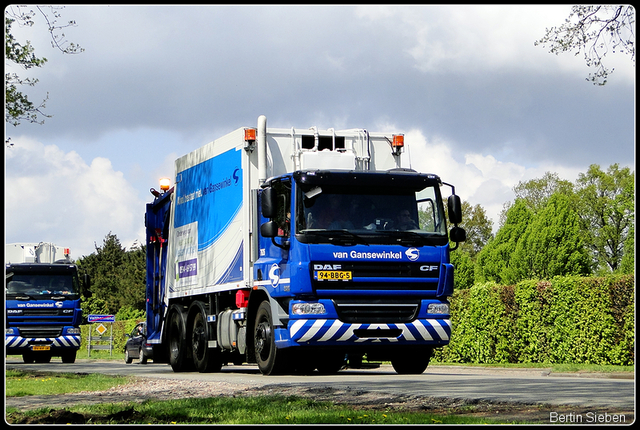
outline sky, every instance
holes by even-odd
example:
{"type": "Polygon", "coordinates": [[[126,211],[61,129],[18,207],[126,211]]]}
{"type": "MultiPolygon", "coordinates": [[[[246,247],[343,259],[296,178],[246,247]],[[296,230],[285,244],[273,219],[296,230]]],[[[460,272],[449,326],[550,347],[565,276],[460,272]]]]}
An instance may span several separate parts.
{"type": "Polygon", "coordinates": [[[149,190],[163,177],[173,177],[173,160],[240,127],[256,127],[258,115],[266,115],[268,127],[284,128],[365,129],[371,132],[403,133],[413,169],[439,175],[444,182],[452,183],[463,200],[483,207],[497,228],[503,204],[514,199],[513,186],[551,172],[573,182],[594,163],[604,170],[614,163],[635,169],[635,66],[628,56],[609,53],[606,65],[616,69],[604,87],[585,81],[590,71],[582,57],[569,53],[556,55],[533,43],[543,37],[546,28],[561,25],[571,12],[569,5],[421,6],[126,6],[70,5],[61,10],[60,22],[74,20],[77,26],[64,29],[65,39],[84,48],[82,54],[66,55],[53,48],[42,17],[36,15],[33,27],[11,28],[17,41],[30,40],[37,56],[48,59],[43,67],[20,71],[5,60],[5,71],[39,79],[36,87],[23,89],[35,103],[47,97],[45,124],[4,125],[11,144],[5,146],[5,243],[51,242],[70,248],[73,260],[94,252],[110,232],[126,247],[145,242],[144,223],[145,204],[153,200],[149,190]]]}

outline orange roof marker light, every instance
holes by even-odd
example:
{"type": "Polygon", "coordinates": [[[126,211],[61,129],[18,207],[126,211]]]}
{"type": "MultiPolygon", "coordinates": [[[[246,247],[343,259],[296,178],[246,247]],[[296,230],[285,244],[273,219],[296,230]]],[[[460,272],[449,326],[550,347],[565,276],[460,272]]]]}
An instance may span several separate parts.
{"type": "Polygon", "coordinates": [[[398,155],[402,152],[401,151],[404,146],[404,136],[403,134],[399,134],[397,135],[393,135],[392,146],[392,151],[394,155],[398,155]]]}
{"type": "Polygon", "coordinates": [[[245,134],[244,140],[248,142],[251,141],[255,141],[256,139],[256,134],[257,130],[254,128],[248,128],[244,130],[244,136],[245,134]]]}
{"type": "Polygon", "coordinates": [[[161,179],[160,180],[160,187],[163,192],[165,192],[169,190],[171,185],[171,180],[168,178],[163,178],[161,179]]]}
{"type": "Polygon", "coordinates": [[[245,128],[244,131],[244,137],[245,145],[244,149],[249,152],[253,151],[255,147],[256,138],[257,134],[257,129],[255,128],[245,128]]]}

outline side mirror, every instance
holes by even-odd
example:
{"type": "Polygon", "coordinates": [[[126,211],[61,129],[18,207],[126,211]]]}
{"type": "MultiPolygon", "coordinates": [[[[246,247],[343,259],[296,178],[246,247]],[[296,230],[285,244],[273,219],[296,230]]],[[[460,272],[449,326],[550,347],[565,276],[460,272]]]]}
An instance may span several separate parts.
{"type": "Polygon", "coordinates": [[[466,241],[466,232],[463,228],[459,227],[455,226],[457,227],[453,227],[450,231],[450,240],[457,243],[466,241]]]}
{"type": "Polygon", "coordinates": [[[266,238],[273,238],[277,236],[278,232],[278,227],[274,221],[269,221],[261,225],[260,230],[262,236],[266,238]]]}
{"type": "Polygon", "coordinates": [[[90,292],[91,282],[91,276],[85,273],[83,277],[83,295],[86,297],[91,297],[92,295],[91,290],[90,292]]]}
{"type": "Polygon", "coordinates": [[[266,187],[263,191],[261,195],[261,207],[263,216],[270,219],[275,217],[276,215],[277,204],[276,193],[274,189],[270,187],[266,187]]]}
{"type": "Polygon", "coordinates": [[[462,222],[462,215],[461,202],[460,197],[454,194],[454,195],[449,196],[448,201],[448,213],[449,219],[452,224],[458,224],[462,222]]]}

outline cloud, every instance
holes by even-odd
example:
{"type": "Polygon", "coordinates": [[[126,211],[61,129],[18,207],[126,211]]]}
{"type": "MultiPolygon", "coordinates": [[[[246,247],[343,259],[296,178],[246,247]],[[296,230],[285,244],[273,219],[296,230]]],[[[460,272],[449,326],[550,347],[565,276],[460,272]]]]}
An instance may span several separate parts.
{"type": "Polygon", "coordinates": [[[45,145],[34,140],[19,138],[14,140],[14,146],[6,151],[5,206],[10,214],[6,219],[6,243],[33,242],[52,242],[59,246],[70,247],[74,260],[95,251],[94,242],[101,247],[103,238],[110,232],[117,235],[123,246],[129,246],[135,241],[143,242],[145,237],[143,220],[144,202],[140,201],[135,190],[124,178],[122,173],[114,170],[109,159],[96,156],[89,165],[74,151],[65,152],[55,145],[45,145]]]}
{"type": "MultiPolygon", "coordinates": [[[[456,193],[463,199],[474,205],[480,204],[493,222],[493,232],[497,231],[500,215],[505,203],[516,198],[513,189],[519,182],[542,177],[545,172],[555,172],[563,179],[574,181],[578,175],[578,170],[556,165],[546,165],[530,168],[511,162],[500,161],[491,155],[484,155],[477,153],[469,153],[457,154],[452,150],[453,144],[442,138],[436,137],[426,138],[421,130],[414,129],[405,134],[406,149],[406,160],[411,159],[410,166],[407,161],[403,166],[412,168],[420,172],[437,174],[445,182],[454,186],[456,193]]],[[[393,130],[393,126],[389,124],[381,126],[386,130],[393,130]]]]}

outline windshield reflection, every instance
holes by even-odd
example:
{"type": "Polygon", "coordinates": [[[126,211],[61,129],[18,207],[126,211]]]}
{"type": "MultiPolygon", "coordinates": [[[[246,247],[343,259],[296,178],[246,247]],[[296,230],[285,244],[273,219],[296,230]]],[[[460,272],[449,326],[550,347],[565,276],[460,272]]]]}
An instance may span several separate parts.
{"type": "Polygon", "coordinates": [[[73,295],[78,294],[77,281],[73,276],[66,275],[44,274],[16,274],[7,276],[6,291],[7,295],[26,295],[30,296],[45,295],[73,295]]]}
{"type": "Polygon", "coordinates": [[[434,187],[427,187],[418,193],[393,190],[370,190],[366,193],[361,189],[340,188],[339,187],[317,187],[311,190],[299,191],[296,206],[296,234],[319,234],[326,238],[325,231],[347,231],[367,238],[369,243],[378,243],[373,236],[380,238],[380,243],[389,243],[382,238],[390,236],[396,237],[399,235],[387,232],[408,232],[404,236],[411,237],[418,235],[423,237],[446,236],[446,226],[439,191],[434,187]]]}

